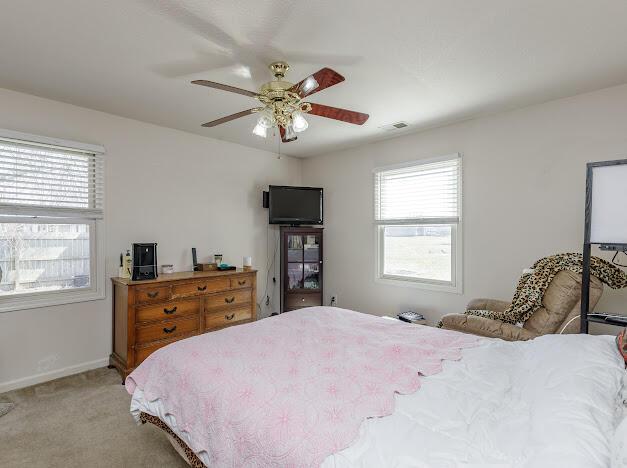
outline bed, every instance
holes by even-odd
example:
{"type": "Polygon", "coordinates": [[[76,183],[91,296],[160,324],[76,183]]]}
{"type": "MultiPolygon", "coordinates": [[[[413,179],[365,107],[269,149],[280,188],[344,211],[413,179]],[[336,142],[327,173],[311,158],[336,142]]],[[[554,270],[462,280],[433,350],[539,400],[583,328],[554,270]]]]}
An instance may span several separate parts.
{"type": "Polygon", "coordinates": [[[194,466],[321,466],[325,468],[362,467],[586,467],[627,466],[627,423],[625,419],[625,364],[611,336],[547,335],[528,342],[507,342],[400,322],[336,308],[314,307],[176,342],[154,353],[127,378],[127,390],[132,394],[131,412],[137,421],[155,424],[162,428],[185,459],[194,466]]]}

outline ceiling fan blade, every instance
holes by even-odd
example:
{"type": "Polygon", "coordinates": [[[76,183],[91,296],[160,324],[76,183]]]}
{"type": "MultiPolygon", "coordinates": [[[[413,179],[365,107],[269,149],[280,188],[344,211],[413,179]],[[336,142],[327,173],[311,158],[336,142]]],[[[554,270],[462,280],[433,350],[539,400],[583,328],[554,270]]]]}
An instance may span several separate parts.
{"type": "Polygon", "coordinates": [[[190,83],[208,87],[222,90],[239,94],[251,97],[255,97],[259,95],[254,92],[231,86],[210,81],[206,80],[195,80],[190,83]]]}
{"type": "Polygon", "coordinates": [[[253,108],[223,117],[219,119],[215,120],[202,124],[203,127],[213,127],[221,124],[227,122],[249,115],[257,111],[257,108],[253,108]]]}
{"type": "Polygon", "coordinates": [[[279,129],[282,142],[286,143],[291,142],[297,140],[297,136],[295,134],[293,138],[289,139],[285,139],[285,133],[286,133],[285,129],[281,126],[279,126],[279,129]]]}
{"type": "Polygon", "coordinates": [[[295,92],[303,98],[309,95],[316,93],[341,82],[345,80],[343,76],[329,68],[324,68],[302,80],[291,88],[290,91],[295,92]]]}
{"type": "Polygon", "coordinates": [[[369,119],[369,115],[363,113],[314,103],[311,103],[311,110],[307,113],[319,116],[333,119],[357,125],[362,125],[369,119]]]}

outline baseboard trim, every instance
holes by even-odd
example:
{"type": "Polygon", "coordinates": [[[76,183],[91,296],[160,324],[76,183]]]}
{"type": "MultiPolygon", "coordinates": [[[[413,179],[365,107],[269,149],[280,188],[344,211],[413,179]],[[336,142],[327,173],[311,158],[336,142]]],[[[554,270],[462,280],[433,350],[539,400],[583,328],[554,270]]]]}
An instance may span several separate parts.
{"type": "Polygon", "coordinates": [[[107,366],[109,363],[109,358],[104,358],[97,360],[86,362],[71,366],[14,380],[5,382],[0,382],[0,393],[3,393],[61,378],[89,370],[107,366]]]}

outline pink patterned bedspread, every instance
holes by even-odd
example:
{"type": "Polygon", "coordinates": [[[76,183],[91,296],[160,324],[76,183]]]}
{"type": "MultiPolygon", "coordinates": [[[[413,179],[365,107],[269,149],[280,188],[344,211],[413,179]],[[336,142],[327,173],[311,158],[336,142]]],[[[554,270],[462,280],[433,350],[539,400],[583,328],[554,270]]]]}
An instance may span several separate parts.
{"type": "Polygon", "coordinates": [[[206,451],[214,466],[302,467],[319,466],[326,457],[349,446],[358,436],[361,423],[367,418],[390,415],[394,408],[394,393],[409,394],[419,390],[421,377],[441,372],[443,360],[459,360],[461,349],[475,345],[478,340],[473,336],[429,327],[415,326],[343,309],[328,307],[316,307],[299,310],[251,323],[197,336],[174,343],[153,353],[127,378],[126,387],[131,395],[138,386],[148,401],[161,400],[168,414],[175,417],[178,427],[190,436],[190,447],[196,452],[206,451]]]}

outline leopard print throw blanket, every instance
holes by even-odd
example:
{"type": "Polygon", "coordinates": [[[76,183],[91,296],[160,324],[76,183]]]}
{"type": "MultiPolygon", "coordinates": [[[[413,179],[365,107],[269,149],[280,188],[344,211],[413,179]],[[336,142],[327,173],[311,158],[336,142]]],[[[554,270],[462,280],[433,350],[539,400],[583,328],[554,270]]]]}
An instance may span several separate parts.
{"type": "MultiPolygon", "coordinates": [[[[581,274],[583,270],[583,255],[578,253],[565,253],[545,257],[535,262],[533,266],[533,272],[523,274],[519,280],[511,306],[502,312],[483,310],[469,310],[464,313],[502,321],[510,324],[523,323],[541,307],[544,293],[555,276],[561,271],[566,270],[581,274]]],[[[611,263],[598,257],[591,257],[591,274],[613,289],[627,288],[627,274],[611,263]]]]}

